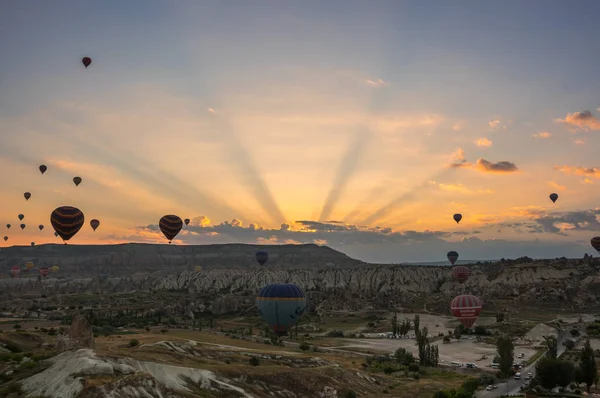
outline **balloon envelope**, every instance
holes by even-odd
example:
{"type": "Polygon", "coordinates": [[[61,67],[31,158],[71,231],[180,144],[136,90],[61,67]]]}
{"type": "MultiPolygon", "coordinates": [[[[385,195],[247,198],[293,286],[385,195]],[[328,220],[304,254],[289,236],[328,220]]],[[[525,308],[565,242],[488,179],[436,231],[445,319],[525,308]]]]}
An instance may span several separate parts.
{"type": "Polygon", "coordinates": [[[482,304],[478,297],[471,295],[459,295],[452,300],[450,308],[453,315],[467,328],[471,328],[481,312],[482,304]]]}
{"type": "Polygon", "coordinates": [[[22,220],[24,219],[24,215],[23,214],[19,214],[18,216],[19,220],[23,221],[22,220]]]}
{"type": "Polygon", "coordinates": [[[97,229],[100,224],[100,221],[96,219],[92,219],[90,222],[90,224],[94,231],[97,229]]]}
{"type": "Polygon", "coordinates": [[[54,266],[53,265],[51,269],[52,271],[53,272],[58,272],[59,268],[60,267],[55,265],[54,266]]]}
{"type": "Polygon", "coordinates": [[[6,241],[10,238],[8,236],[4,236],[4,241],[6,241]]]}
{"type": "Polygon", "coordinates": [[[191,219],[187,218],[184,220],[185,224],[185,225],[189,225],[190,221],[190,220],[191,219]]]}
{"type": "Polygon", "coordinates": [[[82,182],[82,178],[80,177],[74,177],[73,180],[74,184],[77,186],[82,182]]]}
{"type": "Polygon", "coordinates": [[[457,224],[461,221],[462,217],[462,216],[463,215],[458,213],[453,215],[453,219],[455,220],[457,224]]]}
{"type": "Polygon", "coordinates": [[[555,193],[551,193],[549,196],[549,198],[553,201],[551,202],[555,203],[559,196],[555,193]]]}
{"type": "Polygon", "coordinates": [[[23,229],[26,227],[26,224],[20,224],[20,228],[23,229]]]}
{"type": "Polygon", "coordinates": [[[256,259],[261,266],[265,264],[268,260],[269,256],[267,252],[265,251],[260,251],[256,253],[256,259]]]}
{"type": "Polygon", "coordinates": [[[85,68],[87,69],[92,62],[91,58],[89,57],[83,57],[82,60],[82,62],[85,68]]]}
{"type": "Polygon", "coordinates": [[[197,272],[201,272],[202,270],[202,266],[195,266],[195,271],[197,272]]]}
{"type": "Polygon", "coordinates": [[[256,299],[256,303],[261,315],[271,329],[279,335],[283,335],[292,327],[296,324],[306,309],[307,303],[305,294],[301,288],[293,284],[271,284],[262,288],[256,299]]]}
{"type": "Polygon", "coordinates": [[[41,165],[40,164],[39,169],[42,175],[47,171],[47,166],[45,165],[41,165]]]}
{"type": "Polygon", "coordinates": [[[450,261],[453,266],[455,262],[456,262],[459,256],[457,252],[455,251],[450,251],[447,253],[447,257],[449,261],[450,261]]]}
{"type": "Polygon", "coordinates": [[[464,266],[456,266],[452,268],[452,278],[460,283],[463,283],[467,281],[469,277],[471,272],[469,268],[464,266]]]}
{"type": "Polygon", "coordinates": [[[46,276],[47,276],[50,270],[46,267],[41,267],[39,271],[41,275],[45,277],[46,276]]]}
{"type": "Polygon", "coordinates": [[[27,262],[26,265],[26,269],[31,270],[34,266],[33,262],[27,262]]]}
{"type": "Polygon", "coordinates": [[[10,229],[11,228],[11,224],[6,224],[7,229],[10,229]]]}
{"type": "Polygon", "coordinates": [[[31,197],[31,193],[29,192],[25,192],[24,195],[25,199],[27,200],[31,197]]]}
{"type": "Polygon", "coordinates": [[[35,242],[31,242],[31,246],[35,246],[35,242]]]}
{"type": "Polygon", "coordinates": [[[58,208],[57,208],[51,213],[50,220],[55,232],[66,242],[76,235],[83,225],[85,220],[83,212],[77,208],[70,206],[63,206],[58,208]]]}
{"type": "Polygon", "coordinates": [[[159,227],[163,234],[169,240],[169,244],[174,239],[181,230],[183,226],[183,222],[179,216],[173,215],[165,215],[160,219],[159,223],[159,227]]]}
{"type": "Polygon", "coordinates": [[[20,274],[21,269],[17,266],[15,266],[11,268],[10,272],[12,277],[18,277],[20,274]]]}
{"type": "Polygon", "coordinates": [[[593,237],[591,240],[591,244],[594,248],[595,249],[600,253],[600,238],[598,235],[597,237],[593,237]]]}
{"type": "Polygon", "coordinates": [[[44,226],[40,224],[38,227],[40,231],[44,229],[44,226]]]}

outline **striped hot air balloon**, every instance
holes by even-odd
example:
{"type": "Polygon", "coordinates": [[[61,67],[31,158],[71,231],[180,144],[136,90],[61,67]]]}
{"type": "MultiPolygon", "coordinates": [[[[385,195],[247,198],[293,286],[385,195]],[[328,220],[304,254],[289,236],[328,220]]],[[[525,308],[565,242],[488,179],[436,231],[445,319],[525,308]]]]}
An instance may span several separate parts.
{"type": "Polygon", "coordinates": [[[256,259],[258,263],[262,266],[263,265],[268,261],[269,257],[269,256],[268,252],[264,251],[258,251],[256,254],[256,259]]]}
{"type": "Polygon", "coordinates": [[[459,295],[452,300],[450,307],[452,313],[461,323],[466,328],[471,328],[476,321],[482,309],[482,303],[478,297],[471,295],[459,295]]]}
{"type": "Polygon", "coordinates": [[[43,267],[39,269],[40,274],[45,277],[49,274],[50,270],[50,269],[46,267],[43,267]]]}
{"type": "Polygon", "coordinates": [[[460,283],[463,283],[467,281],[469,277],[471,272],[469,268],[465,266],[456,266],[452,268],[452,278],[460,283]]]}
{"type": "Polygon", "coordinates": [[[55,231],[65,242],[69,240],[79,232],[84,223],[85,219],[83,212],[76,207],[68,206],[63,206],[55,209],[51,214],[50,221],[55,231]]]}
{"type": "Polygon", "coordinates": [[[591,244],[595,250],[596,249],[600,254],[600,236],[596,236],[591,239],[591,244]]]}
{"type": "Polygon", "coordinates": [[[459,257],[459,254],[455,251],[450,251],[447,253],[447,257],[449,261],[450,261],[453,266],[455,262],[456,262],[459,257]]]}
{"type": "Polygon", "coordinates": [[[271,284],[262,288],[256,299],[256,304],[263,318],[274,332],[280,336],[286,334],[288,330],[296,324],[305,311],[307,306],[306,296],[302,289],[296,285],[292,284],[271,284]]]}
{"type": "Polygon", "coordinates": [[[159,223],[159,227],[163,234],[168,239],[170,244],[172,240],[176,237],[181,230],[183,226],[183,222],[179,216],[173,215],[165,215],[160,219],[159,223]]]}

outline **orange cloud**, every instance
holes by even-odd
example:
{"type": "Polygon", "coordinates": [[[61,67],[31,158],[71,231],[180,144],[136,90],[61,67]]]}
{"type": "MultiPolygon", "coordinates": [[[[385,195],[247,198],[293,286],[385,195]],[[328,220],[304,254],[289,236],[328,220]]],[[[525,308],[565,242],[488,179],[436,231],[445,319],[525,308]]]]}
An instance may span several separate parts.
{"type": "Polygon", "coordinates": [[[557,170],[567,174],[571,174],[583,176],[592,176],[600,179],[600,168],[587,168],[576,166],[578,167],[566,166],[554,166],[554,170],[557,170]]]}
{"type": "Polygon", "coordinates": [[[379,86],[388,85],[388,82],[387,82],[382,79],[378,78],[379,79],[367,79],[366,82],[368,85],[375,86],[379,86]]]}
{"type": "Polygon", "coordinates": [[[585,144],[585,140],[582,139],[578,139],[573,142],[576,144],[581,145],[585,144]]]}
{"type": "Polygon", "coordinates": [[[585,110],[580,112],[568,113],[564,119],[555,119],[556,122],[564,124],[568,126],[573,133],[579,130],[588,131],[596,130],[600,130],[600,120],[593,115],[589,110],[585,110]]]}
{"type": "Polygon", "coordinates": [[[531,135],[535,138],[549,138],[552,134],[549,132],[543,131],[545,132],[541,132],[531,135]]]}
{"type": "Polygon", "coordinates": [[[582,184],[593,184],[594,182],[588,178],[587,177],[582,180],[581,181],[582,184]]]}
{"type": "Polygon", "coordinates": [[[462,184],[445,184],[441,183],[437,186],[442,190],[448,192],[458,192],[468,194],[491,194],[495,192],[490,189],[486,189],[472,190],[466,187],[462,184]]]}
{"type": "Polygon", "coordinates": [[[548,184],[552,187],[556,189],[561,191],[565,191],[567,189],[566,186],[559,185],[559,184],[553,181],[549,181],[548,184]]]}
{"type": "Polygon", "coordinates": [[[502,161],[494,163],[481,158],[477,160],[477,164],[473,167],[479,171],[484,172],[505,174],[506,173],[512,173],[518,171],[517,167],[514,163],[506,161],[502,161]]]}
{"type": "Polygon", "coordinates": [[[483,137],[481,138],[480,138],[473,142],[479,147],[491,147],[492,145],[492,141],[484,137],[483,137]]]}

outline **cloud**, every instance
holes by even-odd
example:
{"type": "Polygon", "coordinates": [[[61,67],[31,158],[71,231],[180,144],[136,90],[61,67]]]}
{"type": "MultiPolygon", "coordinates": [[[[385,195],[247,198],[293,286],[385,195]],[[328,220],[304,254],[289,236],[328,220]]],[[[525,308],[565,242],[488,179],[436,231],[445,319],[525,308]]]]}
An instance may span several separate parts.
{"type": "Polygon", "coordinates": [[[544,131],[545,132],[541,132],[531,135],[535,138],[547,138],[551,137],[552,134],[550,132],[544,131]]]}
{"type": "Polygon", "coordinates": [[[451,154],[449,167],[454,168],[469,167],[470,165],[466,160],[464,151],[462,148],[458,148],[451,154]]]}
{"type": "Polygon", "coordinates": [[[561,234],[566,235],[565,231],[600,231],[600,223],[599,219],[600,213],[600,208],[598,209],[594,209],[578,211],[555,213],[549,215],[545,215],[535,219],[535,220],[542,228],[544,232],[561,234]]]}
{"type": "Polygon", "coordinates": [[[367,79],[365,83],[371,86],[376,86],[376,87],[380,86],[384,86],[390,84],[382,79],[378,78],[379,79],[367,79]]]}
{"type": "Polygon", "coordinates": [[[600,120],[593,115],[589,110],[579,111],[581,112],[568,113],[564,119],[557,119],[554,121],[567,125],[572,132],[583,131],[591,131],[600,130],[600,120]]]}
{"type": "Polygon", "coordinates": [[[483,137],[481,138],[480,138],[473,142],[479,147],[491,147],[492,145],[492,141],[484,137],[483,137]]]}
{"type": "Polygon", "coordinates": [[[573,142],[576,143],[574,144],[581,145],[585,144],[585,140],[581,139],[578,139],[573,142]]]}
{"type": "Polygon", "coordinates": [[[567,189],[566,186],[559,185],[559,184],[553,181],[550,181],[548,182],[549,186],[550,186],[560,191],[565,191],[567,189]]]}
{"type": "Polygon", "coordinates": [[[583,176],[592,176],[596,178],[600,178],[600,168],[592,167],[594,168],[588,168],[577,166],[554,166],[554,170],[557,170],[567,174],[571,174],[583,176]]]}
{"type": "MultiPolygon", "coordinates": [[[[493,130],[500,130],[498,129],[506,130],[507,128],[507,124],[503,124],[501,120],[497,119],[489,122],[488,121],[488,126],[493,130]]],[[[508,124],[510,124],[513,122],[510,120],[509,119],[508,124]]]]}
{"type": "Polygon", "coordinates": [[[512,173],[518,171],[517,167],[514,163],[506,161],[500,161],[496,163],[493,163],[487,160],[481,158],[477,160],[477,164],[474,166],[477,170],[482,172],[497,173],[512,173]]]}
{"type": "Polygon", "coordinates": [[[587,178],[585,178],[582,180],[581,181],[582,184],[593,184],[594,182],[586,177],[587,178]]]}

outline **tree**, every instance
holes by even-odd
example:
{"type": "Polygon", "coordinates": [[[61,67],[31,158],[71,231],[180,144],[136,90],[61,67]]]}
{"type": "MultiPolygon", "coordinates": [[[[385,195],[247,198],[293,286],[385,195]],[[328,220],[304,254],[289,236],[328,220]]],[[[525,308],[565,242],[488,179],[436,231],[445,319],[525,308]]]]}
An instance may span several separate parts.
{"type": "Polygon", "coordinates": [[[499,359],[499,369],[506,379],[507,379],[510,375],[514,361],[514,345],[512,341],[509,337],[499,337],[496,342],[496,346],[499,359]]]}
{"type": "Polygon", "coordinates": [[[552,336],[543,336],[546,342],[548,349],[546,356],[547,357],[551,359],[556,359],[557,357],[558,350],[558,346],[556,337],[551,335],[552,336]]]}
{"type": "Polygon", "coordinates": [[[453,336],[456,340],[460,340],[461,336],[461,331],[458,327],[456,328],[455,328],[453,332],[453,336]]]}
{"type": "Polygon", "coordinates": [[[395,337],[398,333],[399,335],[399,329],[397,313],[395,311],[391,321],[392,331],[392,333],[395,337]]]}
{"type": "Polygon", "coordinates": [[[571,362],[563,360],[550,358],[543,358],[536,364],[536,376],[543,388],[551,389],[558,385],[563,388],[564,388],[576,380],[575,366],[571,362]]]}
{"type": "Polygon", "coordinates": [[[586,383],[587,389],[588,394],[592,385],[597,382],[598,375],[597,374],[597,367],[594,356],[594,352],[590,344],[590,340],[588,338],[587,340],[582,351],[581,351],[579,363],[579,368],[581,372],[581,377],[582,381],[586,383]]]}
{"type": "Polygon", "coordinates": [[[408,319],[404,319],[400,325],[398,327],[398,333],[402,336],[404,337],[410,332],[411,328],[411,321],[408,319]]]}
{"type": "Polygon", "coordinates": [[[405,348],[399,348],[395,351],[394,356],[397,362],[405,366],[407,366],[415,362],[415,359],[412,353],[408,352],[405,348]]]}

